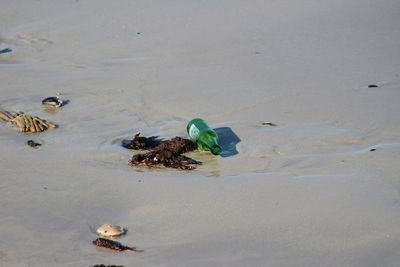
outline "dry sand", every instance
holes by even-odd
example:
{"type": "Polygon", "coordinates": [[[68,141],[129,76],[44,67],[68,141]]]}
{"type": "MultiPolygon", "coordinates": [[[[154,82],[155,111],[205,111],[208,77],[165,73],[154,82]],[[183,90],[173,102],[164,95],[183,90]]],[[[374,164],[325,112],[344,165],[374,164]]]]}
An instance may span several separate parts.
{"type": "Polygon", "coordinates": [[[366,266],[399,266],[400,262],[400,75],[400,1],[349,0],[247,1],[238,0],[204,1],[197,0],[144,1],[65,0],[21,1],[2,0],[0,6],[0,75],[1,85],[0,109],[29,112],[59,124],[60,128],[37,135],[21,135],[0,121],[0,266],[88,266],[101,263],[128,266],[366,266]],[[189,155],[205,163],[194,172],[136,169],[127,165],[132,152],[121,147],[120,142],[140,131],[144,136],[158,135],[166,138],[185,135],[186,122],[195,117],[204,117],[213,127],[228,130],[223,140],[225,151],[220,157],[198,152],[189,155]],[[96,238],[95,229],[106,222],[126,227],[129,232],[119,240],[124,244],[144,249],[144,253],[115,253],[96,249],[91,242],[96,238]],[[41,99],[59,93],[71,102],[58,111],[51,112],[41,106],[41,99]],[[44,143],[40,149],[33,149],[25,144],[30,139],[44,143]],[[276,127],[261,126],[262,121],[277,123],[276,127]]]}

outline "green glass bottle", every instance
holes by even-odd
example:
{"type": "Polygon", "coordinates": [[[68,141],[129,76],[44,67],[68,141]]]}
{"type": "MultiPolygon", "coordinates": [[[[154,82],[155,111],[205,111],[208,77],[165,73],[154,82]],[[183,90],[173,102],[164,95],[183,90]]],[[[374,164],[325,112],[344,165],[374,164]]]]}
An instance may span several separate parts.
{"type": "Polygon", "coordinates": [[[188,123],[187,127],[187,131],[192,141],[196,143],[199,149],[207,151],[211,151],[214,155],[218,155],[222,152],[222,148],[218,144],[219,139],[217,133],[211,128],[207,124],[204,120],[199,118],[195,118],[188,123]]]}

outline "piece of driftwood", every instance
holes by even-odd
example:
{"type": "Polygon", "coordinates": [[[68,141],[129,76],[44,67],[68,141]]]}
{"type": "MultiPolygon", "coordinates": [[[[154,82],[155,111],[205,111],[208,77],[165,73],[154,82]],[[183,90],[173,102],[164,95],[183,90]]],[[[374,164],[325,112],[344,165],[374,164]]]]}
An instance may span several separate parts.
{"type": "Polygon", "coordinates": [[[9,122],[17,126],[18,127],[20,132],[28,132],[35,133],[44,131],[50,128],[55,128],[58,126],[54,124],[35,116],[22,112],[14,113],[10,114],[9,112],[5,111],[0,111],[0,118],[5,121],[9,122]]]}

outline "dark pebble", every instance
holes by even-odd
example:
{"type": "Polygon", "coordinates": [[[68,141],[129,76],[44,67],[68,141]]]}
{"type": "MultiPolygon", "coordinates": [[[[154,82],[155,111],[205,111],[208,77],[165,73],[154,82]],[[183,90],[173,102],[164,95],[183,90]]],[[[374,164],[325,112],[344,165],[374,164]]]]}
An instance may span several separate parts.
{"type": "Polygon", "coordinates": [[[36,142],[32,140],[28,140],[27,143],[27,145],[32,146],[30,147],[37,148],[41,146],[41,144],[40,143],[36,143],[36,142]]]}
{"type": "Polygon", "coordinates": [[[369,150],[371,151],[376,151],[376,149],[374,148],[372,149],[369,150]]]}
{"type": "Polygon", "coordinates": [[[371,84],[367,86],[369,87],[367,88],[377,88],[378,86],[379,85],[371,84]]]}

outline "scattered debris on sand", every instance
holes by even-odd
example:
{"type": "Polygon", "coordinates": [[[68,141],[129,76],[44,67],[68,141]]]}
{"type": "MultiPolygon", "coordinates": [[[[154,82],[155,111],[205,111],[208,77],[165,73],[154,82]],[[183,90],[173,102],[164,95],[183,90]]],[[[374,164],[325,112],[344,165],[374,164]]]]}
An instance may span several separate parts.
{"type": "Polygon", "coordinates": [[[12,52],[12,49],[8,48],[7,48],[0,50],[0,54],[12,52]]]}
{"type": "Polygon", "coordinates": [[[31,146],[33,148],[38,148],[43,144],[37,143],[36,142],[32,140],[28,140],[27,143],[27,145],[31,146]]]}
{"type": "Polygon", "coordinates": [[[54,124],[35,116],[21,112],[15,113],[10,114],[9,112],[5,111],[0,111],[0,118],[5,121],[13,123],[15,125],[19,128],[20,132],[28,132],[35,133],[44,131],[48,129],[49,128],[55,128],[58,126],[54,124]]]}
{"type": "Polygon", "coordinates": [[[137,247],[131,247],[125,246],[120,243],[109,239],[102,238],[98,238],[92,242],[95,245],[99,247],[102,247],[110,249],[116,251],[123,251],[128,250],[136,252],[143,252],[143,250],[139,250],[135,248],[137,247]]]}
{"type": "Polygon", "coordinates": [[[270,122],[263,122],[262,125],[265,126],[273,127],[278,126],[274,123],[270,122]]]}
{"type": "Polygon", "coordinates": [[[110,224],[103,224],[103,225],[99,227],[96,231],[96,233],[102,236],[108,237],[119,236],[125,233],[125,229],[119,226],[110,224]]]}
{"type": "Polygon", "coordinates": [[[134,147],[138,150],[147,150],[152,149],[149,152],[140,154],[134,154],[129,163],[133,166],[144,165],[150,167],[163,166],[168,168],[172,168],[186,170],[192,170],[196,167],[194,166],[202,163],[181,154],[193,151],[197,149],[196,145],[191,140],[178,137],[165,141],[153,136],[149,138],[143,137],[137,134],[131,143],[130,148],[134,147]]]}
{"type": "Polygon", "coordinates": [[[42,104],[44,105],[48,105],[56,107],[60,107],[66,104],[66,102],[61,100],[60,99],[57,95],[56,97],[48,97],[42,100],[42,104]]]}
{"type": "Polygon", "coordinates": [[[136,134],[135,135],[133,140],[123,140],[122,142],[122,146],[128,149],[141,150],[147,150],[152,149],[157,146],[164,142],[161,138],[160,140],[157,136],[146,137],[140,136],[140,132],[136,134]]]}

